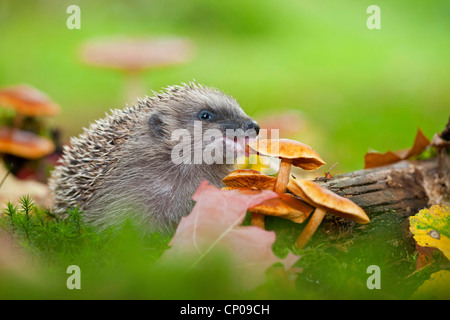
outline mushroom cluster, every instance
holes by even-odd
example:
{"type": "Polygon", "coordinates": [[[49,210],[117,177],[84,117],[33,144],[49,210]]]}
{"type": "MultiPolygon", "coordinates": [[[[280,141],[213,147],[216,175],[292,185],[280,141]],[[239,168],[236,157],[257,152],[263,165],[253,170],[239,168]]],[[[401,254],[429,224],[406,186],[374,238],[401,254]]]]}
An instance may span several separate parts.
{"type": "Polygon", "coordinates": [[[17,85],[0,89],[0,106],[6,109],[12,110],[13,114],[12,120],[8,123],[2,123],[0,127],[0,154],[3,154],[3,158],[9,157],[8,162],[15,163],[20,159],[33,160],[39,159],[50,154],[55,150],[55,143],[50,139],[41,135],[44,130],[41,119],[41,117],[53,116],[59,113],[61,107],[51,100],[47,95],[33,87],[28,85],[17,85]]]}
{"type": "MultiPolygon", "coordinates": [[[[277,198],[269,199],[258,205],[249,209],[251,216],[251,224],[263,228],[265,227],[264,216],[275,216],[287,219],[297,223],[302,223],[309,215],[312,212],[313,208],[303,201],[290,194],[284,193],[279,193],[277,198]]],[[[240,169],[232,172],[221,181],[227,186],[222,189],[260,190],[274,190],[277,179],[274,177],[263,174],[256,170],[248,169],[240,169]]]]}
{"type": "Polygon", "coordinates": [[[252,141],[248,147],[259,155],[279,158],[281,162],[277,177],[272,177],[250,169],[242,169],[233,171],[223,179],[224,189],[259,190],[272,190],[277,193],[278,197],[267,200],[260,204],[249,209],[252,225],[264,228],[264,216],[275,216],[290,220],[296,223],[302,223],[310,217],[308,223],[296,241],[296,247],[304,248],[317,229],[327,212],[351,219],[359,223],[368,223],[369,219],[363,210],[350,200],[342,197],[322,187],[315,182],[303,179],[290,179],[291,166],[295,166],[307,171],[315,170],[326,164],[312,147],[297,141],[288,139],[266,139],[252,141]]]}
{"type": "Polygon", "coordinates": [[[347,198],[342,197],[312,181],[301,179],[295,179],[290,181],[287,187],[292,193],[300,197],[312,206],[316,208],[308,223],[298,238],[296,242],[297,247],[302,248],[307,244],[321,223],[327,212],[346,218],[350,219],[359,223],[364,224],[368,223],[370,220],[363,209],[347,198]]]}

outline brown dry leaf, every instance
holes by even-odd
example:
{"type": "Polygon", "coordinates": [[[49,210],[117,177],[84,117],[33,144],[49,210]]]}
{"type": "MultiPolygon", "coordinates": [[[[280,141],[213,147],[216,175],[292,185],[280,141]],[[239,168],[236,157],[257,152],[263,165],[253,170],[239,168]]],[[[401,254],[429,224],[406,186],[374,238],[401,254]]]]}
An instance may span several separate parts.
{"type": "Polygon", "coordinates": [[[430,141],[422,132],[420,128],[419,128],[416,135],[413,146],[410,148],[403,150],[393,151],[389,151],[385,153],[371,152],[366,153],[365,158],[365,163],[364,167],[365,169],[378,167],[394,163],[400,161],[405,160],[413,156],[418,155],[424,151],[426,147],[430,145],[430,141]]]}
{"type": "Polygon", "coordinates": [[[266,270],[276,262],[283,262],[288,269],[299,257],[291,254],[283,260],[276,257],[271,249],[275,239],[275,233],[252,226],[241,226],[248,208],[256,205],[266,200],[278,196],[274,192],[265,190],[261,191],[253,191],[247,190],[243,193],[238,190],[220,190],[204,181],[199,187],[193,197],[197,203],[190,214],[182,219],[170,244],[171,248],[166,251],[161,259],[162,263],[171,261],[178,264],[181,259],[189,263],[191,269],[195,268],[215,252],[227,252],[231,258],[235,278],[241,286],[247,289],[252,289],[264,282],[266,270]]]}
{"type": "Polygon", "coordinates": [[[423,152],[426,148],[426,147],[430,145],[430,141],[423,133],[419,128],[417,133],[416,136],[413,147],[410,149],[404,157],[404,159],[407,159],[413,156],[418,155],[423,152]]]}
{"type": "Polygon", "coordinates": [[[425,247],[421,246],[416,243],[416,249],[418,253],[417,259],[416,262],[416,269],[418,270],[430,264],[434,261],[433,256],[434,252],[438,250],[437,248],[431,247],[425,247]]]}

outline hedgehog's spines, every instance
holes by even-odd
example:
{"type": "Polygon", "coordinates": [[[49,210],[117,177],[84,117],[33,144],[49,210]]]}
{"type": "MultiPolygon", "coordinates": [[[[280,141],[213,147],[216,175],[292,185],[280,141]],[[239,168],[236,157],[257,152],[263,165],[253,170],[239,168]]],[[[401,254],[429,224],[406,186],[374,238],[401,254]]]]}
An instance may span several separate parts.
{"type": "Polygon", "coordinates": [[[63,213],[65,209],[77,206],[81,197],[85,203],[93,194],[91,189],[101,175],[111,169],[113,160],[112,153],[118,149],[118,145],[123,144],[130,136],[129,129],[139,122],[142,111],[150,111],[153,104],[159,101],[171,99],[179,95],[181,91],[202,88],[199,84],[191,82],[182,86],[169,86],[159,92],[152,91],[154,97],[145,96],[142,100],[139,96],[135,104],[127,105],[122,109],[112,109],[105,113],[104,117],[96,120],[87,127],[82,128],[82,132],[79,136],[70,138],[70,146],[63,146],[64,155],[57,161],[60,165],[56,167],[49,181],[50,187],[54,197],[54,208],[57,213],[63,213]],[[68,168],[83,167],[85,162],[97,164],[77,174],[73,174],[73,170],[68,168]]]}
{"type": "MultiPolygon", "coordinates": [[[[156,224],[175,222],[185,211],[177,211],[178,215],[167,215],[169,202],[162,204],[156,197],[170,195],[170,185],[167,181],[181,179],[192,189],[194,178],[201,178],[201,175],[192,173],[189,177],[185,176],[189,172],[167,164],[167,155],[153,150],[153,145],[143,148],[150,138],[146,117],[154,110],[165,115],[171,113],[171,108],[178,103],[187,105],[205,98],[212,98],[214,102],[221,98],[226,102],[231,102],[219,90],[204,87],[194,80],[187,83],[168,87],[158,92],[152,91],[153,96],[138,97],[135,102],[120,109],[112,109],[105,113],[104,117],[93,122],[82,130],[81,135],[70,138],[70,146],[64,146],[63,154],[53,172],[49,182],[54,201],[53,209],[56,214],[64,214],[68,208],[78,207],[89,214],[85,215],[98,225],[108,218],[99,212],[104,209],[114,219],[119,219],[123,209],[118,202],[124,198],[136,209],[137,199],[148,206],[138,207],[138,212],[147,212],[147,217],[151,217],[148,202],[149,197],[138,197],[146,192],[153,195],[152,199],[157,203],[158,209],[152,211],[156,224]],[[140,180],[144,171],[140,165],[149,159],[151,166],[146,164],[147,172],[146,179],[140,184],[133,183],[130,189],[126,184],[128,179],[133,182],[138,176],[140,180]],[[166,173],[165,179],[161,174],[149,174],[153,170],[166,173]],[[135,156],[136,152],[146,155],[145,160],[135,156]],[[148,188],[151,183],[157,186],[148,192],[148,188]],[[124,155],[128,157],[125,162],[124,155]]],[[[184,191],[182,200],[178,200],[178,208],[185,210],[191,203],[191,195],[184,191]]],[[[219,184],[224,169],[216,170],[219,184]]],[[[160,143],[167,149],[167,140],[160,143]]],[[[210,174],[202,172],[206,177],[211,178],[210,174]]]]}

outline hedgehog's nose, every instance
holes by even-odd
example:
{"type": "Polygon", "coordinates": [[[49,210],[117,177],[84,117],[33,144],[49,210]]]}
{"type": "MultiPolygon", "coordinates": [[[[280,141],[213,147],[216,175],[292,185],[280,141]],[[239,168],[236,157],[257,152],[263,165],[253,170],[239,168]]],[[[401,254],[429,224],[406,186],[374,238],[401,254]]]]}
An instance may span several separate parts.
{"type": "Polygon", "coordinates": [[[246,131],[251,129],[255,130],[257,136],[259,134],[260,128],[257,122],[253,121],[250,121],[246,123],[245,128],[246,131]]]}

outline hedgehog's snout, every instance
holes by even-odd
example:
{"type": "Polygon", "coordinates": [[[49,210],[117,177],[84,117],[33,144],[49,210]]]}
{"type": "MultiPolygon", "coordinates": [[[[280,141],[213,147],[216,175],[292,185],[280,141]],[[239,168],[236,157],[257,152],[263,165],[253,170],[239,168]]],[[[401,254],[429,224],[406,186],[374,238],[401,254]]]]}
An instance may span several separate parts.
{"type": "Polygon", "coordinates": [[[233,121],[228,121],[224,123],[223,124],[223,129],[224,133],[228,130],[242,130],[244,131],[244,135],[250,137],[255,138],[259,135],[260,128],[257,122],[252,119],[251,120],[243,122],[238,123],[233,121]]]}
{"type": "Polygon", "coordinates": [[[260,127],[256,121],[252,120],[245,124],[244,130],[248,132],[251,132],[253,129],[255,133],[255,137],[259,134],[260,128],[260,127]]]}

